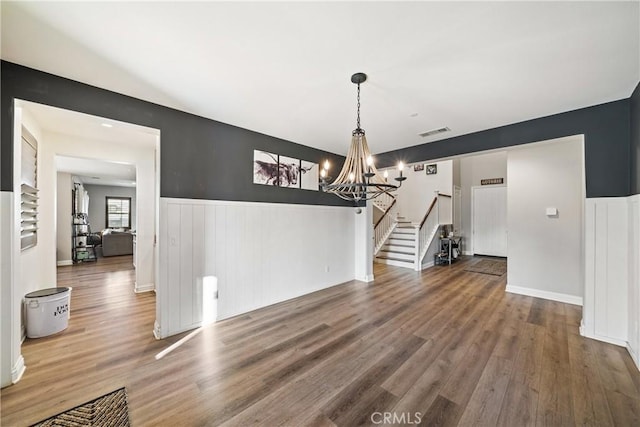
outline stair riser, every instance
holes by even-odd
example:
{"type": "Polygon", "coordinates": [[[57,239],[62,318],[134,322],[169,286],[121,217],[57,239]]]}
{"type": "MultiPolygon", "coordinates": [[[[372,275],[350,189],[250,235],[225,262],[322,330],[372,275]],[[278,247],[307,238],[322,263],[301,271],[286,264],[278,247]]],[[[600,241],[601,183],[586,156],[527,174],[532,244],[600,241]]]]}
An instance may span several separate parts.
{"type": "Polygon", "coordinates": [[[414,250],[415,249],[414,245],[407,246],[403,246],[402,242],[400,245],[387,244],[382,247],[381,250],[385,251],[398,252],[404,252],[415,253],[414,250]]]}
{"type": "Polygon", "coordinates": [[[415,233],[411,233],[399,232],[397,230],[392,233],[391,232],[390,238],[407,239],[415,240],[416,236],[415,233]]]}
{"type": "Polygon", "coordinates": [[[416,234],[416,228],[411,226],[405,227],[399,226],[392,232],[397,233],[416,234]]]}
{"type": "Polygon", "coordinates": [[[375,262],[382,263],[389,265],[397,266],[402,267],[413,269],[414,268],[414,264],[409,262],[405,262],[393,260],[381,259],[377,258],[376,257],[375,262]]]}
{"type": "Polygon", "coordinates": [[[387,244],[392,245],[401,245],[410,246],[415,249],[415,241],[413,240],[403,240],[391,238],[387,241],[387,244]]]}
{"type": "Polygon", "coordinates": [[[396,259],[404,260],[408,261],[412,261],[416,258],[414,254],[407,254],[395,252],[384,252],[382,251],[378,253],[379,258],[380,257],[390,257],[396,259]]]}

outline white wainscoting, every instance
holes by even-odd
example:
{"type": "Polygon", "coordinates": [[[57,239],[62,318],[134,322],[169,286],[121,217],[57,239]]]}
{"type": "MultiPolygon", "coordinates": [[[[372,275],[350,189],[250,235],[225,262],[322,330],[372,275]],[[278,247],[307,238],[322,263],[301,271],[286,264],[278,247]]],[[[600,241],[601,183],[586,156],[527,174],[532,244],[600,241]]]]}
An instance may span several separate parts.
{"type": "Polygon", "coordinates": [[[203,295],[208,285],[217,284],[218,295],[216,319],[220,320],[352,280],[355,275],[354,263],[355,217],[353,208],[280,204],[160,198],[160,211],[158,305],[155,335],[162,338],[200,326],[206,321],[206,308],[212,305],[203,295]]]}
{"type": "Polygon", "coordinates": [[[638,368],[640,369],[640,195],[636,195],[629,198],[629,208],[628,212],[629,226],[628,236],[629,244],[628,250],[629,258],[629,288],[628,313],[629,317],[628,328],[628,343],[627,347],[638,368]]]}
{"type": "Polygon", "coordinates": [[[585,291],[581,332],[584,336],[619,345],[626,346],[628,340],[629,298],[629,267],[631,261],[629,247],[629,219],[628,215],[630,198],[591,198],[586,200],[585,207],[585,291]]]}

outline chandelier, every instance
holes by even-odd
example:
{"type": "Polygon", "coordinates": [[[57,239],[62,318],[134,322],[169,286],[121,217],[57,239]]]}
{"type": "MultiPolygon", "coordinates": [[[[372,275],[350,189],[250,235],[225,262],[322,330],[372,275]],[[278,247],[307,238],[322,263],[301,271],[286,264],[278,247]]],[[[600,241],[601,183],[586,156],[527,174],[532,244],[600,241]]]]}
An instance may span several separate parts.
{"type": "Polygon", "coordinates": [[[345,162],[339,175],[333,182],[329,184],[331,177],[328,176],[329,164],[326,160],[320,173],[321,180],[320,185],[323,192],[332,193],[343,199],[356,202],[371,200],[383,194],[387,194],[398,189],[406,178],[403,174],[403,162],[398,163],[399,176],[395,178],[397,185],[388,183],[388,172],[385,171],[383,177],[379,174],[376,168],[368,146],[364,130],[360,126],[360,84],[366,81],[367,76],[363,73],[357,73],[351,76],[351,82],[357,85],[357,119],[356,128],[352,133],[351,144],[345,162]]]}

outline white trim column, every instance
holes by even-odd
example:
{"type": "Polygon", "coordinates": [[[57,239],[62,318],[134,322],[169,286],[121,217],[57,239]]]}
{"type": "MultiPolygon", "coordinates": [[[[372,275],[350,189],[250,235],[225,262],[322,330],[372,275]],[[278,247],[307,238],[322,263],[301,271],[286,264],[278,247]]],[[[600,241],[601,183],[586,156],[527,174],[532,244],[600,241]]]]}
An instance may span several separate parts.
{"type": "Polygon", "coordinates": [[[586,200],[585,207],[585,286],[582,324],[579,330],[583,336],[626,347],[628,339],[628,326],[629,264],[628,235],[629,228],[628,213],[628,198],[620,197],[618,198],[591,198],[586,200]]]}
{"type": "Polygon", "coordinates": [[[370,282],[374,280],[373,267],[373,260],[375,241],[375,237],[373,227],[373,204],[370,200],[364,208],[354,208],[355,222],[355,252],[354,256],[355,264],[355,279],[364,282],[370,282]]]}

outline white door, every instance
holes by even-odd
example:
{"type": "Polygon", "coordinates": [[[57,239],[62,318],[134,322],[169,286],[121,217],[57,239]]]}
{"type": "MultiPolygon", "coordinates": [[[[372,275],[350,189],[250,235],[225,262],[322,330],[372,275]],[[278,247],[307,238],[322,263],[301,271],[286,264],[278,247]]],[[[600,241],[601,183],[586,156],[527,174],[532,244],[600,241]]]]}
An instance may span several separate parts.
{"type": "Polygon", "coordinates": [[[472,220],[473,232],[473,254],[507,257],[507,190],[506,186],[493,186],[489,187],[472,187],[472,196],[473,216],[472,220]]]}

